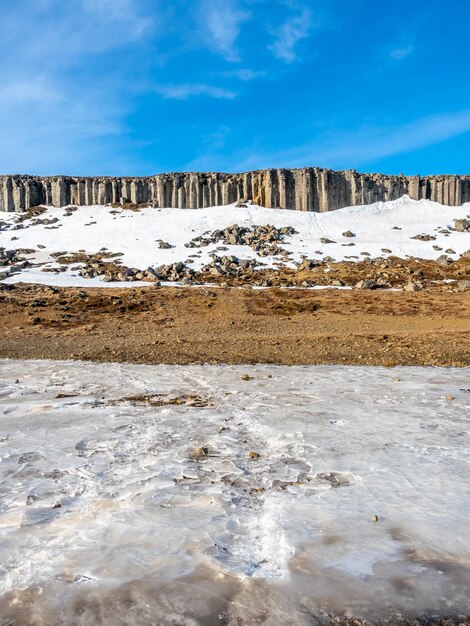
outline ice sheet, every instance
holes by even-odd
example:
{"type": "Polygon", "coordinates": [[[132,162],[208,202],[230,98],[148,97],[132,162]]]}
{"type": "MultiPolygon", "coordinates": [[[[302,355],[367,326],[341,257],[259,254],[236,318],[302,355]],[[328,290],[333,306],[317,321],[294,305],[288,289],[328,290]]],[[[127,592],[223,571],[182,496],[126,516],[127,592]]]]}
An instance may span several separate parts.
{"type": "Polygon", "coordinates": [[[409,614],[469,612],[470,558],[470,503],[469,370],[446,368],[381,368],[322,366],[152,366],[41,361],[3,361],[0,367],[0,617],[21,623],[192,624],[311,624],[312,616],[348,613],[371,618],[394,608],[409,614]],[[206,457],[192,458],[197,447],[206,448],[206,457]]]}

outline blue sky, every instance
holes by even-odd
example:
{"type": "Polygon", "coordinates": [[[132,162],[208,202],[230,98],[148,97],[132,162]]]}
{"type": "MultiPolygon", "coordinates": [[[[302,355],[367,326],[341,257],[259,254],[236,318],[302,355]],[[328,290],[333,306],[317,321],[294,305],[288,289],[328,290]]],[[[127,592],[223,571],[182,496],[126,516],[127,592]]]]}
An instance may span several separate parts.
{"type": "Polygon", "coordinates": [[[0,173],[103,175],[147,175],[164,171],[240,171],[265,168],[314,166],[405,174],[470,173],[470,1],[464,0],[107,0],[0,0],[3,33],[0,39],[0,173]]]}

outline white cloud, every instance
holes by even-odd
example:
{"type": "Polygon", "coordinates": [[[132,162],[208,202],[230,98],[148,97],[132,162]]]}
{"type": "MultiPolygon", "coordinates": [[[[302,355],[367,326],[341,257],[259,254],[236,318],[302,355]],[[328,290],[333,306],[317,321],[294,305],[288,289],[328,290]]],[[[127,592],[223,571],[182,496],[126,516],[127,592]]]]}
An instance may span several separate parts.
{"type": "Polygon", "coordinates": [[[147,15],[139,13],[136,9],[136,3],[131,0],[79,0],[81,6],[85,13],[91,16],[96,20],[100,20],[107,24],[108,30],[114,29],[118,28],[120,33],[126,41],[140,38],[152,25],[152,21],[147,15]]]}
{"type": "Polygon", "coordinates": [[[224,57],[228,62],[237,62],[241,59],[236,44],[241,28],[242,24],[250,18],[250,13],[241,9],[235,0],[201,0],[198,10],[200,25],[199,33],[208,48],[224,57]]]}
{"type": "Polygon", "coordinates": [[[236,78],[242,81],[250,81],[260,77],[264,76],[268,73],[262,70],[258,71],[255,71],[248,68],[243,68],[245,69],[240,69],[224,72],[223,71],[222,75],[229,78],[232,77],[236,78]]]}
{"type": "Polygon", "coordinates": [[[297,15],[287,20],[277,29],[273,31],[275,39],[273,44],[269,46],[275,57],[281,59],[287,63],[291,63],[295,61],[297,57],[295,48],[298,42],[302,39],[307,37],[310,31],[312,21],[310,11],[304,7],[299,15],[297,15]]]}
{"type": "Polygon", "coordinates": [[[0,110],[4,110],[10,107],[15,107],[25,102],[34,102],[45,103],[56,102],[61,99],[61,94],[57,89],[43,81],[37,80],[31,80],[15,81],[4,84],[0,87],[0,100],[1,106],[0,110]]]}
{"type": "Polygon", "coordinates": [[[355,131],[339,131],[323,133],[307,144],[276,152],[259,152],[251,151],[248,157],[240,159],[235,168],[237,170],[268,167],[296,167],[315,166],[330,167],[336,169],[347,169],[369,163],[388,156],[406,153],[440,143],[470,131],[470,110],[465,110],[460,112],[426,117],[398,126],[365,126],[355,131]]]}
{"type": "Polygon", "coordinates": [[[413,45],[408,45],[410,46],[396,48],[391,51],[390,53],[390,57],[395,60],[401,60],[408,56],[413,50],[413,45]]]}
{"type": "Polygon", "coordinates": [[[102,157],[113,142],[123,146],[126,134],[125,119],[130,107],[130,98],[133,94],[133,85],[127,69],[121,72],[100,58],[100,65],[94,68],[94,57],[123,46],[131,46],[146,33],[150,23],[148,17],[139,13],[138,0],[76,0],[66,3],[61,0],[16,0],[3,14],[6,35],[0,42],[0,72],[3,76],[0,91],[0,171],[42,173],[76,171],[77,163],[88,163],[98,171],[113,167],[112,161],[117,151],[107,154],[107,160],[102,157]],[[25,32],[38,33],[38,23],[41,31],[38,36],[24,37],[25,32]]]}
{"type": "Polygon", "coordinates": [[[160,85],[155,87],[155,91],[160,94],[165,98],[183,100],[187,99],[194,96],[208,96],[213,98],[232,99],[238,96],[236,92],[223,88],[202,83],[191,84],[187,83],[186,84],[170,85],[160,85]]]}

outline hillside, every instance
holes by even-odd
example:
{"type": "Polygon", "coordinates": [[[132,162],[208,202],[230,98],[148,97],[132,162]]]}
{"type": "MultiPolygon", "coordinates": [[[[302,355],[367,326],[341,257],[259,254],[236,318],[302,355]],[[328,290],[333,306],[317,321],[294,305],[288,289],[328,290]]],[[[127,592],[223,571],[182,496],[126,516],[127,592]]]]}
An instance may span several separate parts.
{"type": "Polygon", "coordinates": [[[106,206],[47,208],[20,215],[3,213],[1,218],[0,247],[4,249],[4,267],[0,275],[7,283],[22,281],[65,286],[134,286],[160,280],[164,283],[191,282],[212,282],[219,277],[237,277],[249,273],[251,283],[263,272],[297,271],[301,269],[316,269],[316,273],[325,273],[334,263],[363,264],[375,258],[387,258],[440,260],[440,265],[446,267],[470,249],[470,233],[456,229],[456,220],[465,220],[470,212],[470,204],[457,207],[448,207],[424,200],[415,201],[405,196],[396,201],[349,208],[323,214],[267,209],[251,204],[227,206],[196,210],[142,208],[134,210],[106,206]],[[155,271],[166,266],[166,271],[155,271]]]}

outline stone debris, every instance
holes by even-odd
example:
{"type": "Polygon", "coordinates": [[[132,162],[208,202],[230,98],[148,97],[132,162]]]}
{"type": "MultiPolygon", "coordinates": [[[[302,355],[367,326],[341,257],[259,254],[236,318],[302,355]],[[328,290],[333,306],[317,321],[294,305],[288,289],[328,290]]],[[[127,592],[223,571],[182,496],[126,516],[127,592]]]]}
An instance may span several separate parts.
{"type": "Polygon", "coordinates": [[[161,249],[170,249],[176,247],[163,240],[160,239],[155,241],[158,243],[158,248],[161,249]]]}
{"type": "Polygon", "coordinates": [[[305,258],[302,261],[297,264],[298,269],[301,270],[310,270],[321,266],[325,264],[324,260],[321,260],[305,258]]]}
{"type": "Polygon", "coordinates": [[[442,255],[440,255],[435,261],[441,265],[448,265],[454,262],[452,258],[444,254],[442,255]]]}
{"type": "Polygon", "coordinates": [[[411,292],[416,292],[422,290],[422,286],[420,284],[412,282],[410,282],[403,287],[404,291],[411,292]]]}
{"type": "Polygon", "coordinates": [[[288,256],[288,251],[277,245],[287,237],[298,233],[290,226],[277,228],[269,224],[265,226],[259,225],[255,225],[251,227],[245,227],[234,224],[223,230],[216,230],[211,233],[207,232],[193,239],[184,246],[188,248],[196,248],[205,247],[213,244],[222,243],[226,245],[245,245],[249,247],[262,257],[281,255],[288,256]]]}
{"type": "Polygon", "coordinates": [[[454,230],[458,232],[470,232],[470,219],[466,219],[465,218],[461,219],[458,219],[454,220],[454,230]]]}
{"type": "MultiPolygon", "coordinates": [[[[83,252],[75,253],[60,252],[52,254],[60,267],[43,267],[42,271],[62,273],[68,266],[85,278],[99,278],[105,282],[147,282],[159,286],[162,281],[190,285],[213,282],[222,286],[249,285],[263,287],[277,286],[310,288],[316,285],[350,287],[363,290],[395,287],[413,291],[441,284],[460,291],[467,289],[465,280],[470,273],[470,268],[463,267],[447,255],[442,255],[435,261],[427,261],[422,265],[420,259],[408,261],[393,256],[373,258],[369,256],[363,256],[360,263],[352,262],[337,263],[330,256],[321,259],[304,257],[299,261],[286,265],[282,259],[270,267],[255,259],[243,259],[233,254],[220,256],[211,252],[212,260],[197,270],[192,269],[193,259],[145,269],[128,267],[122,264],[116,255],[105,250],[91,255],[83,252]],[[456,270],[450,273],[434,269],[429,273],[431,265],[447,268],[456,263],[456,270]]],[[[0,258],[4,264],[9,265],[6,261],[8,252],[0,251],[0,258]]],[[[10,270],[9,266],[4,277],[8,277],[10,270]]],[[[470,255],[469,250],[464,255],[470,255]]]]}
{"type": "MultiPolygon", "coordinates": [[[[160,280],[172,282],[176,282],[185,281],[194,279],[195,273],[193,269],[183,262],[175,262],[168,265],[162,265],[154,269],[148,267],[147,274],[150,274],[154,276],[156,280],[160,280]]],[[[143,280],[148,280],[148,278],[143,278],[143,280]]]]}
{"type": "Polygon", "coordinates": [[[189,452],[188,457],[193,460],[203,460],[208,458],[209,456],[209,447],[207,446],[202,446],[194,448],[189,452]]]}
{"type": "Polygon", "coordinates": [[[218,276],[241,277],[248,278],[248,274],[251,276],[258,264],[255,259],[240,259],[233,255],[228,256],[214,256],[211,262],[202,267],[202,272],[211,274],[213,276],[218,276]]]}
{"type": "Polygon", "coordinates": [[[19,256],[17,250],[7,250],[4,248],[0,248],[0,266],[9,266],[13,264],[23,260],[19,256]]]}
{"type": "Polygon", "coordinates": [[[362,290],[373,290],[382,288],[386,288],[392,286],[383,278],[378,278],[377,280],[373,279],[365,279],[361,280],[355,284],[354,288],[362,290]]]}
{"type": "Polygon", "coordinates": [[[346,231],[342,233],[342,236],[345,237],[349,238],[356,237],[356,234],[349,230],[346,231]]]}
{"type": "Polygon", "coordinates": [[[410,237],[410,239],[422,241],[426,241],[424,242],[436,240],[436,237],[432,235],[426,234],[417,234],[417,235],[410,237]]]}
{"type": "Polygon", "coordinates": [[[361,280],[355,284],[354,288],[363,290],[370,289],[376,289],[377,287],[376,283],[374,280],[368,279],[364,279],[366,280],[361,280]]]}
{"type": "Polygon", "coordinates": [[[43,271],[64,271],[66,264],[79,263],[83,264],[78,270],[80,276],[87,279],[100,277],[103,282],[133,282],[138,281],[159,284],[160,280],[179,282],[188,279],[193,279],[195,272],[184,263],[178,262],[168,265],[163,265],[156,268],[150,267],[143,269],[127,267],[117,260],[113,261],[104,260],[121,255],[109,253],[85,254],[87,253],[73,254],[60,253],[57,261],[65,266],[61,268],[43,268],[43,271]]]}
{"type": "MultiPolygon", "coordinates": [[[[30,262],[21,255],[20,250],[7,250],[4,248],[0,247],[0,267],[8,268],[3,271],[0,271],[0,280],[3,280],[29,266],[30,262]]],[[[27,254],[30,252],[23,252],[27,254]]]]}

